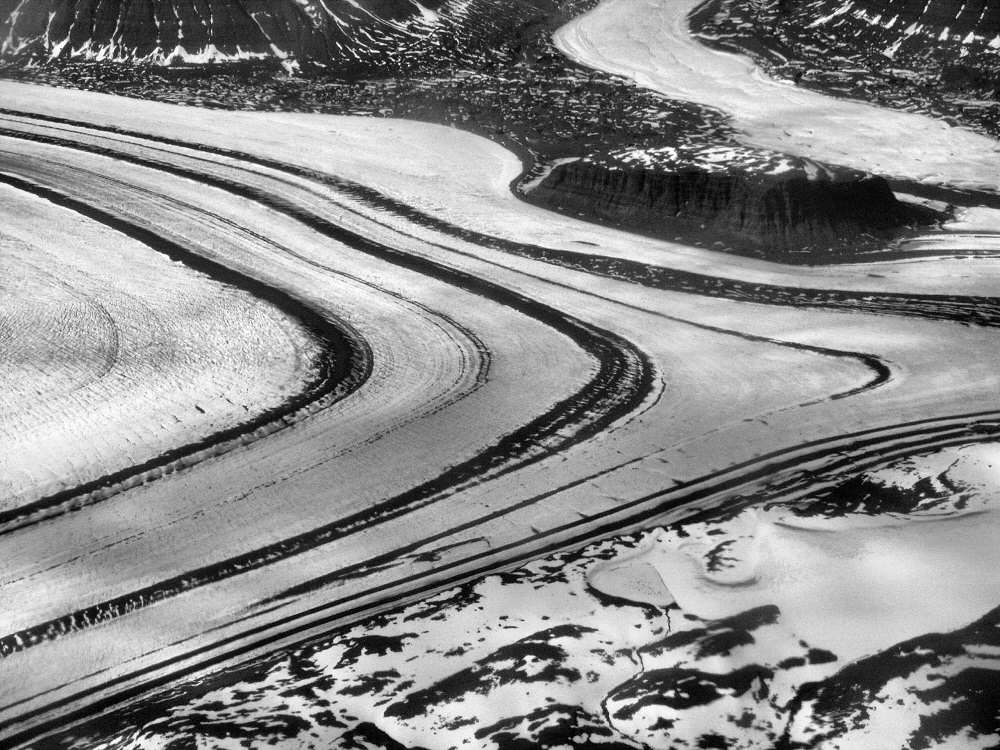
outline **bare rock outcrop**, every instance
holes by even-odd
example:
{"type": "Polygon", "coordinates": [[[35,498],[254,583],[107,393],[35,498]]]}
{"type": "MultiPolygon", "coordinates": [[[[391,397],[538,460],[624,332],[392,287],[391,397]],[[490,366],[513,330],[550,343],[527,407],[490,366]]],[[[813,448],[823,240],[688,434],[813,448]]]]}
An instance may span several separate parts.
{"type": "MultiPolygon", "coordinates": [[[[853,93],[865,98],[897,83],[897,79],[928,87],[932,91],[968,92],[995,98],[1000,92],[1000,4],[979,0],[780,0],[764,6],[745,6],[740,18],[723,30],[718,23],[736,6],[726,0],[716,0],[700,9],[692,21],[708,43],[723,44],[728,38],[737,48],[767,58],[769,52],[779,54],[770,62],[798,66],[800,72],[841,68],[845,78],[854,78],[861,72],[882,82],[853,93]]],[[[910,97],[925,98],[929,93],[913,91],[910,97]]]]}
{"type": "Polygon", "coordinates": [[[870,44],[888,44],[883,53],[890,57],[901,52],[920,52],[935,46],[961,51],[964,46],[987,45],[994,49],[1000,48],[1000,5],[984,0],[815,0],[799,2],[784,0],[781,9],[800,18],[800,23],[820,32],[835,29],[863,35],[870,44]]]}
{"type": "Polygon", "coordinates": [[[33,60],[65,59],[196,65],[253,61],[280,62],[290,69],[306,62],[346,73],[370,74],[374,70],[396,73],[413,66],[437,63],[445,53],[461,53],[473,59],[491,48],[512,29],[518,29],[539,12],[536,5],[518,0],[498,8],[471,0],[281,0],[0,0],[0,57],[33,60]]]}
{"type": "Polygon", "coordinates": [[[521,187],[526,197],[537,204],[571,213],[580,213],[629,228],[669,238],[692,234],[713,237],[739,251],[763,255],[848,249],[889,240],[898,230],[927,217],[896,198],[884,178],[850,169],[823,165],[807,159],[734,147],[668,148],[650,150],[631,150],[555,164],[548,173],[521,187]]]}

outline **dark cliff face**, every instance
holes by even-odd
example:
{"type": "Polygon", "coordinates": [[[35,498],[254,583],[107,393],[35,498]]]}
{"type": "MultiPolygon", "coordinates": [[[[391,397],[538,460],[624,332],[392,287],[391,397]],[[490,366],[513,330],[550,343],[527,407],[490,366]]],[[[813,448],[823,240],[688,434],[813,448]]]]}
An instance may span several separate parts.
{"type": "Polygon", "coordinates": [[[516,0],[495,13],[482,2],[451,0],[219,0],[0,0],[0,56],[38,59],[67,58],[131,61],[201,63],[256,59],[308,61],[337,68],[338,72],[397,71],[451,53],[475,54],[477,48],[488,49],[493,35],[506,33],[508,23],[522,24],[533,5],[516,0]]]}
{"type": "Polygon", "coordinates": [[[672,239],[691,230],[716,236],[736,249],[765,255],[852,247],[888,239],[899,229],[917,221],[912,207],[898,201],[883,178],[847,169],[827,167],[808,160],[774,154],[755,154],[746,149],[714,149],[701,153],[682,153],[672,148],[667,156],[645,152],[640,160],[632,154],[599,160],[589,159],[556,165],[545,177],[525,189],[528,200],[567,212],[584,213],[630,228],[672,239]]]}
{"type": "Polygon", "coordinates": [[[994,104],[1000,97],[1000,4],[987,0],[766,0],[757,3],[740,0],[710,0],[690,16],[691,28],[703,43],[716,48],[748,54],[765,67],[769,74],[827,94],[852,98],[950,120],[982,130],[993,137],[1000,137],[1000,110],[994,104]]]}
{"type": "Polygon", "coordinates": [[[810,17],[817,28],[852,24],[852,19],[871,27],[871,32],[887,38],[913,39],[914,43],[925,44],[928,39],[945,44],[960,44],[991,43],[1000,33],[1000,5],[986,0],[846,0],[816,0],[796,3],[784,0],[783,5],[794,12],[810,17]]]}
{"type": "Polygon", "coordinates": [[[1000,93],[1000,56],[1000,4],[983,0],[851,0],[845,3],[822,0],[802,5],[786,21],[808,33],[828,35],[837,42],[843,41],[850,47],[867,48],[880,55],[887,66],[908,68],[938,89],[975,92],[995,97],[1000,93]]]}
{"type": "MultiPolygon", "coordinates": [[[[770,43],[786,59],[800,57],[807,67],[822,62],[810,59],[810,51],[818,51],[839,58],[849,58],[854,66],[894,69],[901,76],[921,76],[936,86],[954,89],[995,88],[1000,59],[1000,4],[986,0],[776,0],[765,12],[758,14],[759,25],[755,33],[776,36],[770,43]]],[[[697,27],[704,29],[712,23],[707,12],[703,12],[694,20],[697,27]]],[[[717,0],[726,9],[736,5],[726,0],[717,0]]]]}

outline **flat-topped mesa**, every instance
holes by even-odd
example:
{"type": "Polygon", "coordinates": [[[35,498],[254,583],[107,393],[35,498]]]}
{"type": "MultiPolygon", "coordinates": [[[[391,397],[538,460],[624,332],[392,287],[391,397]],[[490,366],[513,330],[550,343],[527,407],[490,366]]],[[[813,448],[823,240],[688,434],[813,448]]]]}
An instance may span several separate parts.
{"type": "Polygon", "coordinates": [[[884,178],[847,168],[824,165],[805,158],[739,147],[715,146],[623,150],[573,161],[561,160],[546,175],[521,187],[528,200],[558,210],[595,217],[628,228],[662,237],[719,240],[735,251],[763,255],[803,252],[847,251],[889,240],[899,229],[926,220],[926,215],[897,200],[884,178]]]}

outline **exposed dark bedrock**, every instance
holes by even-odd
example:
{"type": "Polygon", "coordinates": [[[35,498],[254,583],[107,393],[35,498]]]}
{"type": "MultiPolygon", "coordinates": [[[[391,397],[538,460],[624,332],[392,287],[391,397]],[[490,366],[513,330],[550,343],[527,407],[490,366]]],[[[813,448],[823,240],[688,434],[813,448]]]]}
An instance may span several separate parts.
{"type": "Polygon", "coordinates": [[[929,47],[945,49],[958,57],[963,46],[976,47],[987,45],[1000,34],[1000,6],[990,0],[851,0],[845,4],[842,0],[813,0],[792,2],[786,0],[778,3],[779,12],[800,15],[816,28],[852,28],[856,23],[858,30],[867,28],[866,36],[872,44],[887,40],[901,43],[894,53],[901,49],[911,52],[918,52],[929,47]]]}
{"type": "Polygon", "coordinates": [[[530,201],[566,212],[585,213],[621,226],[670,239],[693,234],[723,242],[729,249],[759,255],[811,252],[842,253],[888,242],[903,228],[935,220],[931,211],[898,201],[884,178],[848,169],[821,165],[809,160],[775,154],[757,154],[745,150],[716,148],[698,153],[682,153],[674,148],[666,160],[661,153],[617,155],[602,160],[586,159],[557,165],[545,178],[525,192],[530,201]]]}
{"type": "Polygon", "coordinates": [[[887,744],[919,750],[946,745],[950,742],[971,746],[978,738],[984,747],[1000,730],[1000,660],[997,655],[1000,644],[1000,607],[965,627],[947,633],[928,633],[900,643],[886,650],[851,663],[829,678],[803,685],[798,697],[788,705],[793,717],[788,726],[790,731],[795,725],[794,713],[802,713],[799,726],[805,726],[805,736],[783,737],[775,744],[776,750],[818,746],[825,741],[834,744],[864,732],[875,714],[895,714],[900,717],[919,715],[919,719],[908,725],[906,721],[886,722],[881,726],[894,726],[898,735],[883,739],[887,744]]]}
{"type": "Polygon", "coordinates": [[[927,114],[974,127],[995,137],[1000,136],[1000,53],[1000,4],[984,0],[766,0],[757,3],[743,0],[709,0],[691,16],[691,29],[709,46],[748,54],[765,67],[770,74],[830,94],[871,101],[883,105],[927,114]]]}
{"type": "MultiPolygon", "coordinates": [[[[84,0],[51,3],[44,0],[29,0],[25,3],[0,0],[0,16],[7,18],[6,29],[23,47],[20,52],[64,55],[83,50],[95,55],[104,47],[106,57],[136,59],[150,57],[166,58],[178,45],[194,54],[212,44],[223,54],[235,56],[241,53],[273,55],[276,47],[284,53],[327,59],[336,53],[339,45],[354,45],[351,30],[366,21],[372,26],[368,12],[389,22],[406,22],[418,15],[417,8],[405,0],[361,0],[357,7],[345,3],[336,5],[343,25],[335,24],[329,15],[320,13],[317,7],[296,4],[293,0],[188,0],[175,3],[158,0],[139,0],[95,3],[84,0]]],[[[438,0],[426,0],[425,7],[439,5],[438,0]]]]}
{"type": "Polygon", "coordinates": [[[352,76],[375,73],[392,76],[411,69],[432,69],[449,61],[469,62],[518,53],[509,42],[529,29],[542,13],[553,10],[550,0],[511,0],[499,5],[479,1],[421,0],[328,0],[324,3],[302,0],[79,0],[0,0],[0,57],[24,60],[85,60],[203,65],[216,63],[224,67],[256,61],[255,66],[280,70],[279,61],[295,69],[300,64],[352,76]]]}

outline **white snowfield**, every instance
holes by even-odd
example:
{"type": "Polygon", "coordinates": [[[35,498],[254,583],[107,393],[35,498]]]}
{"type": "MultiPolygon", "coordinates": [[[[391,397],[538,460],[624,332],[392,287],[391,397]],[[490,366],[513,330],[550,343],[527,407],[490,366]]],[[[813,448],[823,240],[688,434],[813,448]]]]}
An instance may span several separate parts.
{"type": "Polygon", "coordinates": [[[76,213],[0,184],[5,217],[0,233],[4,272],[0,282],[0,317],[4,353],[0,365],[0,509],[5,511],[150,460],[167,451],[241,424],[293,396],[314,373],[319,347],[297,322],[247,293],[219,283],[94,222],[81,221],[76,213]]]}
{"type": "MultiPolygon", "coordinates": [[[[0,172],[41,185],[186,245],[190,250],[293,297],[328,319],[346,325],[371,348],[372,374],[355,392],[247,445],[71,512],[0,536],[6,562],[0,582],[0,644],[16,644],[0,662],[0,734],[56,731],[66,716],[101,699],[140,700],[142,685],[214,659],[217,666],[272,649],[490,568],[495,569],[598,535],[680,517],[692,492],[702,507],[766,482],[822,469],[833,460],[861,463],[955,440],[972,413],[993,412],[999,383],[995,330],[944,320],[769,305],[656,290],[506,253],[414,221],[314,178],[195,147],[223,148],[351,180],[443,221],[493,236],[557,249],[624,258],[746,282],[863,293],[994,295],[1000,264],[992,259],[940,259],[822,268],[791,268],[633,236],[526,206],[507,190],[520,168],[516,157],[484,139],[427,124],[312,115],[229,113],[0,82],[0,103],[21,115],[0,115],[0,172]],[[530,446],[466,481],[367,525],[352,519],[479,455],[490,455],[503,438],[582,390],[602,364],[549,317],[529,315],[516,299],[527,299],[625,342],[646,357],[652,381],[637,403],[581,442],[560,448],[572,423],[545,437],[555,454],[530,446]],[[302,217],[317,218],[444,271],[434,276],[333,237],[302,217]],[[324,526],[338,531],[288,555],[280,543],[324,526]],[[144,593],[170,580],[181,581],[167,597],[144,593]],[[265,565],[239,562],[271,544],[265,565]],[[481,288],[448,281],[453,271],[481,281],[481,288]],[[867,431],[876,449],[855,446],[858,431],[867,431]],[[872,388],[879,374],[869,354],[887,368],[889,378],[872,388]],[[140,603],[114,610],[116,597],[140,603]]],[[[643,34],[669,30],[686,3],[629,7],[630,0],[615,0],[567,29],[560,43],[594,44],[648,61],[643,34]]],[[[914,120],[959,155],[934,161],[928,178],[985,185],[995,151],[967,132],[914,120]],[[969,138],[981,146],[978,155],[962,151],[969,138]]],[[[873,629],[867,647],[882,647],[919,633],[962,626],[981,602],[925,610],[909,592],[899,597],[890,632],[873,629]]],[[[916,168],[914,137],[898,148],[887,133],[871,142],[846,139],[843,157],[808,153],[826,160],[895,175],[916,168]]],[[[766,116],[743,86],[776,88],[724,56],[737,80],[705,79],[706,64],[679,69],[676,84],[692,91],[713,80],[712,103],[766,116]]],[[[962,570],[994,605],[999,595],[994,544],[978,547],[962,570]]],[[[809,129],[825,128],[826,110],[801,106],[787,138],[748,137],[752,143],[785,150],[809,129]]],[[[689,598],[707,612],[724,611],[731,588],[706,585],[689,598]]],[[[740,591],[739,607],[757,592],[766,604],[782,581],[740,591]]],[[[90,318],[79,317],[69,338],[94,335],[90,318]]],[[[977,521],[992,540],[996,516],[991,509],[977,521]]],[[[823,534],[805,535],[801,545],[823,544],[823,534]]],[[[784,556],[804,547],[783,543],[777,550],[784,556]]]]}

